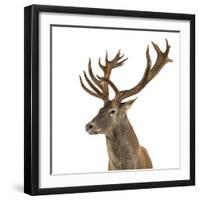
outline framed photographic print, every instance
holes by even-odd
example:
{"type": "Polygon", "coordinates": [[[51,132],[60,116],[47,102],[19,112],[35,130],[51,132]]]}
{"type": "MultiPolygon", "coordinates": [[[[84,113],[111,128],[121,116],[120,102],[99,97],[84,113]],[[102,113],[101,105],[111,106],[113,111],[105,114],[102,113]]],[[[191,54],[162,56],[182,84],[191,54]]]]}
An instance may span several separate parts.
{"type": "Polygon", "coordinates": [[[24,143],[24,192],[33,195],[116,190],[195,185],[195,16],[190,14],[182,14],[87,8],[35,5],[25,7],[25,26],[24,30],[25,40],[24,53],[25,72],[24,143]]]}

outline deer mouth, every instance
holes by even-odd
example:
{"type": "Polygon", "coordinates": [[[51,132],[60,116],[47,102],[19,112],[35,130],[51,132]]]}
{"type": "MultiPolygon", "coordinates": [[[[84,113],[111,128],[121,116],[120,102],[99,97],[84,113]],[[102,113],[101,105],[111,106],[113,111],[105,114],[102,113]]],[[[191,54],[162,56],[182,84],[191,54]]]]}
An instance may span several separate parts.
{"type": "Polygon", "coordinates": [[[96,135],[100,133],[101,131],[101,129],[96,129],[98,130],[88,130],[89,135],[96,135]]]}

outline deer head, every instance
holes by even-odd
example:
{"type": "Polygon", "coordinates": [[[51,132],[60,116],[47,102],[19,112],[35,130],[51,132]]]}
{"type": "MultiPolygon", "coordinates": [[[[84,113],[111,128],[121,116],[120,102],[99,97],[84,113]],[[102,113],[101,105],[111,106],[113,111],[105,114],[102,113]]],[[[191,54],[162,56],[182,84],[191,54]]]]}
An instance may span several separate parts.
{"type": "Polygon", "coordinates": [[[90,134],[96,134],[103,133],[109,136],[112,132],[114,128],[118,124],[126,117],[126,113],[133,103],[135,99],[124,102],[121,102],[125,99],[138,93],[158,74],[165,64],[173,61],[168,58],[170,47],[166,38],[166,49],[163,53],[160,49],[158,45],[153,42],[151,42],[157,54],[157,57],[154,65],[152,66],[151,58],[149,54],[149,46],[147,46],[146,53],[147,64],[143,76],[139,82],[133,87],[127,90],[120,91],[114,83],[110,79],[112,69],[122,66],[127,59],[121,54],[120,49],[115,57],[111,60],[108,59],[108,54],[106,51],[105,65],[102,64],[99,57],[99,65],[103,72],[103,76],[101,77],[97,75],[95,76],[92,70],[91,63],[91,59],[89,59],[88,66],[88,72],[90,76],[90,80],[84,70],[84,77],[91,89],[88,89],[83,82],[80,75],[80,82],[82,87],[87,93],[100,99],[104,101],[104,106],[100,109],[98,113],[86,126],[86,131],[90,134]],[[109,97],[109,85],[115,93],[115,97],[110,100],[109,97]]]}

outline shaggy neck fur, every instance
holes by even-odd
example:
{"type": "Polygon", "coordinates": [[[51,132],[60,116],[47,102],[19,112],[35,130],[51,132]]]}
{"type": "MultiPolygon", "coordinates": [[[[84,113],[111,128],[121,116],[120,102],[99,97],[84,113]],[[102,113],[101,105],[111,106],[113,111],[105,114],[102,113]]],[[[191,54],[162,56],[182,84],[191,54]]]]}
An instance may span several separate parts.
{"type": "Polygon", "coordinates": [[[106,137],[107,147],[109,158],[109,168],[118,170],[123,169],[132,169],[136,167],[137,159],[138,159],[139,143],[135,133],[128,119],[126,114],[124,114],[115,126],[111,133],[107,136],[106,137]]]}

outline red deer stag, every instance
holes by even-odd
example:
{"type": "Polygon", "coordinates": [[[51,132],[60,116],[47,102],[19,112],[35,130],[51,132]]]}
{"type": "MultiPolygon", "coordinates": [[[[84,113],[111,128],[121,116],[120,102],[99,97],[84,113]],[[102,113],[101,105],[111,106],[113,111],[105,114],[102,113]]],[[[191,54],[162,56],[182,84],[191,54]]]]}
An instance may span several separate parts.
{"type": "Polygon", "coordinates": [[[167,62],[172,62],[172,60],[168,58],[170,47],[166,39],[166,48],[165,53],[161,51],[158,45],[153,42],[151,42],[157,54],[157,58],[154,65],[152,67],[151,59],[149,52],[149,46],[147,47],[146,52],[147,65],[143,76],[136,86],[132,87],[131,89],[120,91],[116,86],[110,79],[112,69],[122,66],[127,59],[122,55],[119,50],[115,57],[111,60],[108,59],[108,55],[106,51],[105,65],[102,64],[99,57],[99,65],[103,72],[103,78],[97,75],[95,76],[92,70],[91,63],[91,59],[89,59],[88,67],[88,71],[91,79],[90,80],[84,70],[84,77],[91,89],[88,89],[84,84],[80,75],[80,82],[83,89],[91,95],[101,99],[104,101],[104,106],[100,109],[98,113],[86,126],[86,130],[90,135],[95,134],[104,133],[106,137],[107,149],[109,158],[108,169],[109,170],[138,169],[153,168],[151,160],[149,155],[147,151],[144,147],[140,145],[137,137],[129,121],[126,113],[133,103],[135,99],[124,102],[122,100],[138,93],[157,75],[167,62]],[[109,98],[109,85],[115,93],[115,97],[111,100],[109,98]]]}

